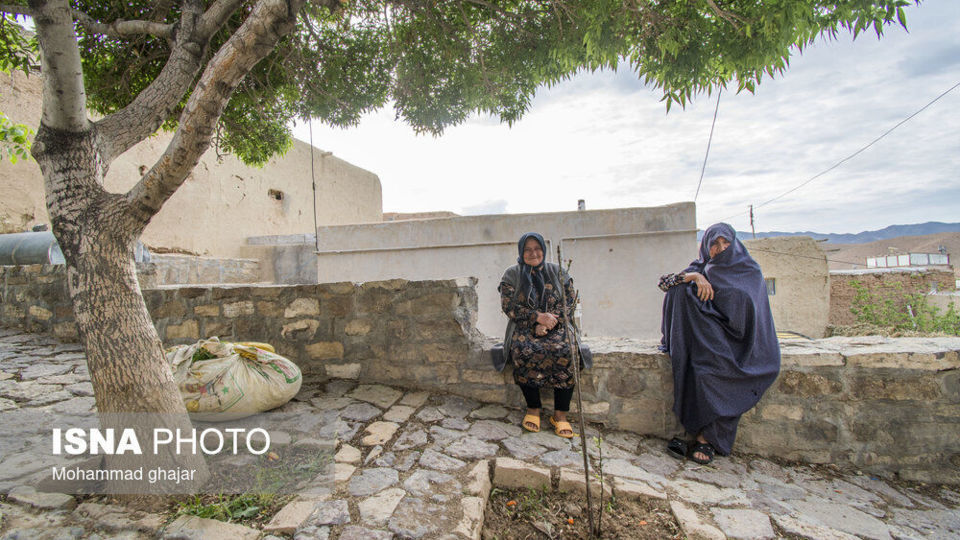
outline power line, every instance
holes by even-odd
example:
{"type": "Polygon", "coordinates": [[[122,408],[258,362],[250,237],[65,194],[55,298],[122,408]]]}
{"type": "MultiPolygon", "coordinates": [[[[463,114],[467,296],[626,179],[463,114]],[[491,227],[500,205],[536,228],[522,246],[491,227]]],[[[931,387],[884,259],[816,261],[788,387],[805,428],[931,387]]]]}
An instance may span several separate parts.
{"type": "MultiPolygon", "coordinates": [[[[853,153],[842,159],[833,165],[791,189],[758,205],[754,205],[754,208],[762,207],[779,199],[803,187],[858,155],[919,114],[946,95],[960,86],[959,82],[901,121],[870,142],[853,153]]],[[[734,217],[738,217],[748,212],[741,212],[719,220],[722,222],[734,217]]]]}
{"type": "Polygon", "coordinates": [[[718,89],[717,101],[714,114],[705,155],[703,163],[700,177],[694,199],[694,202],[696,202],[702,183],[712,141],[713,134],[719,106],[722,89],[722,87],[718,89]]]}
{"type": "Polygon", "coordinates": [[[819,260],[825,260],[828,262],[847,264],[866,267],[867,265],[863,263],[859,263],[848,261],[837,260],[824,257],[819,257],[783,252],[758,248],[749,248],[749,251],[753,251],[777,254],[782,255],[819,260]]]}

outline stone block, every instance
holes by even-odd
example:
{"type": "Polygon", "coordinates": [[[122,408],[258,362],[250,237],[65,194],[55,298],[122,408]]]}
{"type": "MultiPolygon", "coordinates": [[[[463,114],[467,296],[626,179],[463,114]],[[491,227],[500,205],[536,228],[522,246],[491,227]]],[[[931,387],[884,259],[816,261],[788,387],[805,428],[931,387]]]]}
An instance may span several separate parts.
{"type": "MultiPolygon", "coordinates": [[[[586,480],[582,471],[575,471],[570,469],[562,468],[560,472],[558,491],[570,493],[586,494],[586,480]]],[[[591,494],[595,497],[600,497],[600,483],[599,479],[591,475],[590,482],[591,494]]],[[[612,495],[612,490],[610,484],[605,479],[603,487],[603,496],[608,497],[612,495]]]]}
{"type": "Polygon", "coordinates": [[[355,466],[345,463],[336,463],[334,467],[334,477],[335,483],[339,484],[344,483],[350,479],[350,478],[356,470],[355,466]]]}
{"type": "Polygon", "coordinates": [[[52,312],[42,307],[35,305],[29,306],[28,312],[31,316],[38,320],[45,321],[50,320],[53,316],[52,312]]]}
{"type": "Polygon", "coordinates": [[[350,336],[364,336],[368,334],[372,328],[371,321],[364,319],[354,319],[347,323],[344,332],[350,336]]]}
{"type": "Polygon", "coordinates": [[[177,289],[177,295],[182,298],[188,299],[192,299],[202,297],[207,295],[211,292],[209,288],[201,287],[182,287],[177,289]]]}
{"type": "Polygon", "coordinates": [[[266,317],[279,317],[282,313],[279,305],[275,302],[271,301],[262,300],[255,303],[256,312],[260,315],[266,317]]]}
{"type": "Polygon", "coordinates": [[[643,434],[660,434],[665,430],[666,404],[660,400],[646,399],[621,399],[620,404],[620,412],[610,415],[614,427],[620,430],[630,431],[643,434]]]}
{"type": "Polygon", "coordinates": [[[407,493],[401,488],[389,488],[359,502],[358,507],[362,522],[377,526],[385,525],[392,516],[397,506],[407,493]]]}
{"type": "Polygon", "coordinates": [[[77,503],[74,497],[65,494],[37,492],[36,489],[30,486],[20,486],[10,490],[7,494],[7,499],[10,501],[31,506],[40,510],[48,511],[65,510],[71,510],[76,507],[77,503]]]}
{"type": "Polygon", "coordinates": [[[414,380],[423,383],[430,383],[451,384],[460,382],[460,375],[457,366],[453,365],[427,365],[425,366],[412,366],[408,371],[414,380]]]}
{"type": "Polygon", "coordinates": [[[194,307],[193,311],[196,316],[205,317],[218,317],[220,314],[220,306],[217,304],[208,304],[204,305],[199,305],[194,307]]]}
{"type": "Polygon", "coordinates": [[[485,501],[477,497],[465,497],[461,500],[462,516],[460,521],[453,532],[471,540],[480,540],[483,526],[485,501]]]}
{"type": "Polygon", "coordinates": [[[358,463],[361,459],[361,451],[358,449],[348,444],[343,444],[334,457],[336,463],[348,463],[353,464],[358,463]]]}
{"type": "Polygon", "coordinates": [[[882,374],[871,373],[869,374],[860,374],[850,377],[848,395],[849,399],[858,400],[878,399],[904,401],[935,401],[941,396],[941,387],[939,381],[931,374],[918,377],[911,374],[886,373],[882,374]]]}
{"type": "Polygon", "coordinates": [[[810,367],[845,366],[845,360],[841,354],[824,350],[810,351],[801,351],[789,352],[783,351],[781,357],[781,367],[810,367]]]}
{"type": "Polygon", "coordinates": [[[502,458],[496,458],[494,472],[493,484],[498,487],[508,489],[520,488],[539,489],[548,489],[551,485],[550,470],[536,466],[511,458],[502,458]]]}
{"type": "Polygon", "coordinates": [[[306,346],[306,353],[313,359],[319,360],[334,359],[343,359],[343,344],[339,342],[318,342],[306,346]]]}
{"type": "Polygon", "coordinates": [[[301,340],[308,340],[314,337],[320,325],[319,321],[311,319],[303,319],[289,323],[283,325],[281,331],[281,336],[286,339],[301,340]]]}
{"type": "Polygon", "coordinates": [[[623,398],[634,398],[643,395],[647,386],[644,374],[636,370],[622,368],[606,378],[604,386],[606,391],[616,396],[623,398]]]}
{"type": "Polygon", "coordinates": [[[755,539],[760,540],[772,539],[777,537],[770,522],[770,518],[762,512],[750,509],[713,509],[713,515],[716,523],[729,540],[751,540],[755,539]]]}
{"type": "Polygon", "coordinates": [[[627,480],[616,476],[613,480],[614,492],[618,498],[650,498],[666,500],[667,496],[664,492],[657,490],[642,482],[637,480],[627,480]]]}
{"type": "Polygon", "coordinates": [[[399,427],[399,425],[393,422],[377,421],[370,424],[365,430],[366,435],[361,439],[361,445],[366,446],[371,446],[382,445],[391,439],[399,427]]]}
{"type": "Polygon", "coordinates": [[[343,379],[358,379],[362,369],[362,365],[358,363],[351,363],[349,364],[325,364],[324,368],[328,377],[343,379]]]}
{"type": "Polygon", "coordinates": [[[267,534],[292,534],[303,524],[304,524],[316,508],[319,501],[311,500],[294,500],[283,507],[263,528],[263,532],[267,534]]]}
{"type": "Polygon", "coordinates": [[[383,416],[384,420],[401,423],[407,421],[412,413],[416,410],[414,407],[399,405],[394,405],[383,416]]]}
{"type": "Polygon", "coordinates": [[[164,318],[181,319],[187,314],[187,308],[185,303],[181,300],[172,300],[162,304],[150,313],[154,319],[164,318]]]}
{"type": "Polygon", "coordinates": [[[724,533],[715,527],[703,521],[697,514],[695,510],[678,501],[672,501],[670,504],[671,510],[685,535],[691,540],[726,540],[724,533]]]}
{"type": "Polygon", "coordinates": [[[765,419],[783,420],[784,419],[796,421],[802,420],[803,416],[803,407],[798,405],[764,404],[759,409],[759,414],[765,419]]]}
{"type": "Polygon", "coordinates": [[[182,538],[243,540],[256,540],[261,535],[259,530],[236,524],[227,523],[222,521],[187,515],[182,515],[164,528],[161,538],[165,540],[178,540],[182,538]]]}
{"type": "Polygon", "coordinates": [[[217,336],[223,338],[231,338],[235,336],[231,322],[215,319],[203,320],[203,335],[206,337],[210,337],[217,336]]]}
{"type": "Polygon", "coordinates": [[[296,298],[284,311],[284,318],[294,318],[308,316],[316,316],[320,314],[320,302],[315,298],[296,298]]]}
{"type": "Polygon", "coordinates": [[[467,475],[467,479],[464,488],[464,492],[469,495],[482,498],[485,502],[489,496],[492,486],[490,476],[488,460],[480,460],[471,468],[467,475]]]}
{"type": "Polygon", "coordinates": [[[829,378],[819,374],[796,371],[782,371],[778,379],[777,390],[784,394],[807,398],[810,397],[820,397],[839,394],[842,390],[842,385],[840,381],[829,378]]]}
{"type": "Polygon", "coordinates": [[[196,320],[188,320],[178,325],[168,325],[166,328],[166,332],[165,336],[166,340],[186,339],[193,340],[199,339],[199,328],[196,320]]]}
{"type": "Polygon", "coordinates": [[[254,315],[255,313],[255,306],[253,302],[244,300],[225,304],[222,304],[223,316],[227,318],[236,318],[241,316],[254,315]]]}
{"type": "Polygon", "coordinates": [[[79,336],[78,330],[75,322],[71,321],[69,322],[63,322],[54,325],[53,330],[54,336],[63,341],[74,341],[78,340],[79,336]]]}

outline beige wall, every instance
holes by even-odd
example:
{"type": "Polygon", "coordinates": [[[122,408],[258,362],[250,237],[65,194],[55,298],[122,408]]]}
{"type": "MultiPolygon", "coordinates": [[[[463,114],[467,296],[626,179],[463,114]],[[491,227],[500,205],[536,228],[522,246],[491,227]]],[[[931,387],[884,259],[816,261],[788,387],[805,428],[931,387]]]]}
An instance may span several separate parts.
{"type": "Polygon", "coordinates": [[[318,232],[320,251],[317,257],[319,282],[366,281],[399,278],[423,280],[473,276],[478,278],[478,329],[489,336],[501,336],[507,320],[501,311],[497,287],[504,269],[516,263],[516,241],[524,232],[538,231],[548,240],[548,260],[556,261],[556,242],[565,238],[565,258],[574,260],[570,270],[583,300],[583,327],[586,334],[659,340],[663,294],[656,286],[659,275],[684,269],[695,253],[695,206],[690,202],[661,207],[531,214],[471,216],[359,225],[321,227],[318,232]]]}
{"type": "MultiPolygon", "coordinates": [[[[308,233],[314,229],[314,217],[309,145],[296,140],[293,147],[285,156],[272,159],[264,168],[247,167],[230,155],[218,160],[215,150],[208,151],[193,172],[146,229],[141,240],[150,247],[177,248],[203,255],[231,258],[257,256],[244,246],[247,237],[274,234],[308,233]],[[282,200],[278,201],[270,195],[270,189],[283,192],[282,200]]],[[[379,222],[382,215],[381,185],[377,176],[318,149],[313,155],[317,182],[317,220],[320,225],[379,222]]],[[[42,176],[36,163],[32,161],[16,163],[0,162],[0,233],[21,231],[39,223],[47,223],[42,176]]],[[[39,121],[41,80],[39,76],[25,77],[21,72],[10,76],[0,75],[0,110],[14,121],[36,127],[39,121]]],[[[140,169],[151,167],[173,135],[162,132],[138,145],[114,161],[105,180],[106,189],[116,192],[127,190],[141,177],[140,169]]]]}
{"type": "Polygon", "coordinates": [[[760,265],[765,279],[775,279],[776,293],[769,298],[776,328],[781,331],[792,331],[814,338],[825,337],[830,308],[829,272],[826,257],[818,243],[809,237],[775,237],[743,241],[751,255],[760,265]]]}

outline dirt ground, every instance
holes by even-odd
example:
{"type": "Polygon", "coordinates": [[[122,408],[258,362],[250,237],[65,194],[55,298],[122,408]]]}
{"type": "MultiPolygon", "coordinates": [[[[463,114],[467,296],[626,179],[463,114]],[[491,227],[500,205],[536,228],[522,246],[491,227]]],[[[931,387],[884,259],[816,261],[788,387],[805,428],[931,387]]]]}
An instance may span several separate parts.
{"type": "MultiPolygon", "coordinates": [[[[590,538],[587,514],[587,503],[584,495],[530,490],[502,490],[494,488],[486,509],[482,538],[486,540],[514,540],[571,539],[590,538]]],[[[606,496],[603,501],[603,512],[600,521],[601,539],[681,539],[683,535],[666,502],[654,500],[613,500],[606,496]]],[[[596,525],[600,502],[594,499],[594,520],[596,525]]]]}

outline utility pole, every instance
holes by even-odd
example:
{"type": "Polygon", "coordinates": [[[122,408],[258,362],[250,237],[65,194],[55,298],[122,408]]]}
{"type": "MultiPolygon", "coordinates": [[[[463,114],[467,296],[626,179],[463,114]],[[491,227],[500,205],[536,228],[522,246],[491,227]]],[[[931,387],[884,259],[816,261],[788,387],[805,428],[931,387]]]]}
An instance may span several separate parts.
{"type": "Polygon", "coordinates": [[[756,237],[754,222],[754,217],[753,204],[749,205],[750,223],[752,232],[752,236],[754,240],[756,237]]]}

